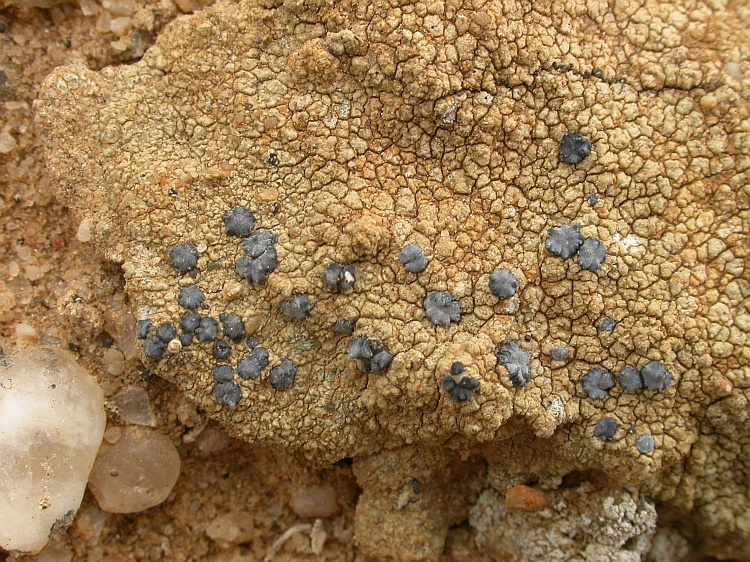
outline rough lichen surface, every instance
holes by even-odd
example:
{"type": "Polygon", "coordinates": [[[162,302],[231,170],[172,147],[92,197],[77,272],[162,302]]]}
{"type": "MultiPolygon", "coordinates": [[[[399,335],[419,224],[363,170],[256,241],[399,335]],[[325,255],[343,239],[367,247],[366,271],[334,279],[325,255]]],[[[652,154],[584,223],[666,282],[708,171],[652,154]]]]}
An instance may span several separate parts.
{"type": "MultiPolygon", "coordinates": [[[[613,468],[609,487],[639,487],[679,512],[693,513],[707,546],[720,556],[749,555],[748,442],[750,291],[747,268],[750,66],[748,37],[737,13],[702,4],[643,2],[533,2],[419,3],[316,2],[222,4],[175,22],[137,64],[98,72],[62,67],[49,76],[38,102],[38,122],[47,137],[48,165],[64,201],[91,224],[92,246],[122,264],[138,318],[177,326],[186,311],[177,303],[180,290],[196,285],[205,299],[195,307],[204,320],[234,313],[269,354],[268,368],[258,378],[236,378],[221,396],[235,408],[221,407],[214,398],[214,344],[219,324],[200,327],[190,347],[149,338],[147,368],[170,380],[241,438],[293,448],[322,463],[419,445],[464,450],[480,447],[491,465],[493,445],[525,428],[544,451],[528,473],[552,482],[570,472],[613,468]],[[673,383],[661,392],[625,392],[618,384],[601,400],[589,400],[580,379],[594,367],[616,374],[629,366],[639,370],[653,360],[663,364],[673,383]],[[235,264],[246,255],[241,238],[227,233],[224,217],[234,206],[250,209],[254,232],[271,232],[275,255],[241,278],[235,264]],[[544,250],[548,230],[578,224],[583,237],[602,241],[607,259],[593,272],[544,250]],[[516,389],[494,355],[505,341],[520,341],[535,378],[516,389]],[[365,338],[387,348],[390,363],[380,372],[364,373],[348,353],[352,337],[365,338]],[[469,402],[453,403],[441,380],[457,360],[481,383],[469,402]],[[461,307],[460,321],[437,327],[425,317],[423,301],[436,292],[449,293],[461,307]],[[592,143],[592,153],[573,167],[559,161],[559,142],[566,133],[580,134],[592,143]],[[489,292],[489,274],[504,267],[523,280],[509,305],[489,292]],[[330,263],[355,265],[357,282],[345,292],[330,291],[321,280],[330,263]],[[415,276],[399,262],[399,252],[413,242],[430,256],[429,267],[415,276]],[[199,252],[196,267],[184,273],[172,266],[169,251],[180,243],[192,243],[199,252]],[[605,416],[633,429],[606,443],[595,437],[592,429],[605,416]],[[302,323],[283,315],[280,304],[303,294],[313,307],[302,323]],[[296,371],[287,389],[269,384],[269,371],[284,374],[291,363],[296,371]],[[634,441],[643,433],[654,437],[654,451],[640,455],[634,441]],[[357,322],[352,336],[330,329],[341,317],[357,322]],[[569,359],[549,362],[549,353],[564,344],[569,359]],[[596,329],[604,315],[617,322],[611,332],[596,329]]],[[[403,558],[435,558],[440,540],[403,558]]],[[[249,350],[233,341],[228,362],[235,366],[249,350]]],[[[375,555],[399,553],[386,535],[375,555]]]]}

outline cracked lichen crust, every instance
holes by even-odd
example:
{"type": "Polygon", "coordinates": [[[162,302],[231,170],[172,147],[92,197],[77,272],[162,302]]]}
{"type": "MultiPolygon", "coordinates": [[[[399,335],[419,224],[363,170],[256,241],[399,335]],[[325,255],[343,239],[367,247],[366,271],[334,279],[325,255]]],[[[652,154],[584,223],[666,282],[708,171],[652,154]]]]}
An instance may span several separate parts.
{"type": "MultiPolygon", "coordinates": [[[[750,472],[746,410],[750,395],[748,219],[748,88],[750,40],[739,14],[714,4],[583,1],[521,4],[510,0],[466,3],[278,1],[219,4],[171,24],[137,64],[95,71],[59,67],[46,80],[36,110],[58,196],[92,227],[90,247],[121,263],[138,319],[177,326],[189,307],[202,317],[198,326],[167,343],[150,333],[141,342],[147,368],[171,381],[242,439],[299,450],[321,463],[414,445],[468,449],[513,438],[520,426],[539,439],[561,438],[537,470],[551,478],[603,466],[626,466],[612,486],[635,486],[682,514],[693,513],[706,548],[725,557],[749,554],[747,476],[750,472]],[[222,314],[235,314],[270,356],[261,376],[216,383],[210,375],[218,363],[212,352],[222,314]],[[582,391],[583,375],[596,368],[613,374],[654,361],[670,375],[669,387],[661,369],[645,369],[662,391],[629,392],[617,384],[599,401],[582,391]],[[499,346],[510,340],[527,352],[532,380],[516,387],[495,357],[499,346]],[[469,401],[455,403],[443,388],[443,376],[459,360],[481,385],[469,401]],[[425,315],[424,300],[435,293],[450,295],[462,312],[437,326],[425,315]],[[521,282],[514,298],[500,301],[489,289],[489,275],[500,268],[513,272],[521,282]],[[560,140],[568,133],[582,136],[594,149],[574,166],[560,161],[560,140]],[[342,292],[320,281],[331,263],[356,265],[356,283],[342,292]],[[573,257],[585,238],[601,241],[607,256],[596,268],[582,269],[573,257]],[[591,430],[605,416],[632,430],[604,443],[591,430]],[[349,357],[353,337],[377,343],[378,361],[349,357]],[[558,246],[547,238],[564,225],[576,225],[579,233],[558,246]],[[181,243],[194,244],[198,258],[182,253],[173,265],[169,252],[181,243]],[[280,305],[302,294],[310,300],[289,309],[304,321],[285,316],[280,305]],[[654,451],[641,455],[635,447],[636,435],[653,436],[654,451]],[[357,323],[353,333],[332,330],[340,318],[357,323]],[[596,329],[605,315],[617,323],[612,333],[596,329]],[[550,360],[549,352],[562,345],[569,353],[565,360],[550,360]]],[[[228,361],[235,369],[248,350],[233,341],[228,361]]]]}

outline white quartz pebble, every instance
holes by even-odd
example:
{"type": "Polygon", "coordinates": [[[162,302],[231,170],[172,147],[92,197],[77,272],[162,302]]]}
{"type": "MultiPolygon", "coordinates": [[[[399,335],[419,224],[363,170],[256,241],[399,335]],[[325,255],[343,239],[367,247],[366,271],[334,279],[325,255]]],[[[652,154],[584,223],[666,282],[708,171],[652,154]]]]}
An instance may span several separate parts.
{"type": "Polygon", "coordinates": [[[46,348],[29,348],[0,358],[0,547],[10,551],[36,553],[42,549],[56,529],[69,525],[81,503],[87,480],[104,432],[106,419],[103,394],[95,379],[65,350],[46,348]]]}

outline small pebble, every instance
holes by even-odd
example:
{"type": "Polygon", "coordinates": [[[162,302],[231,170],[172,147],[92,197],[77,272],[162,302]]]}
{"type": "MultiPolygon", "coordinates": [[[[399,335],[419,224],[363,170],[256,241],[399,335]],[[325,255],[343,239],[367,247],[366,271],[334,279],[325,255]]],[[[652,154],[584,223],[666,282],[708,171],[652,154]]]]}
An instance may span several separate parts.
{"type": "Polygon", "coordinates": [[[129,424],[156,427],[157,421],[148,394],[144,388],[138,387],[130,387],[119,392],[110,398],[110,402],[115,405],[120,416],[124,422],[129,424]]]}
{"type": "Polygon", "coordinates": [[[16,141],[14,137],[10,133],[6,132],[0,132],[0,153],[5,154],[10,153],[16,146],[16,141]]]}
{"type": "Polygon", "coordinates": [[[331,485],[324,485],[320,486],[312,486],[297,488],[292,491],[289,503],[291,510],[299,517],[305,519],[314,519],[318,518],[323,519],[333,517],[339,514],[341,510],[336,491],[331,485]]]}
{"type": "Polygon", "coordinates": [[[171,439],[156,430],[133,426],[124,426],[121,438],[96,459],[89,477],[88,486],[102,510],[111,513],[133,513],[143,511],[160,504],[168,497],[179,476],[181,466],[180,457],[171,439]]]}
{"type": "MultiPolygon", "coordinates": [[[[251,542],[255,536],[255,523],[254,518],[250,513],[233,511],[219,515],[210,523],[206,529],[207,536],[218,544],[221,548],[229,548],[233,545],[243,544],[251,542]]],[[[244,557],[235,557],[236,560],[244,559],[244,557]]]]}

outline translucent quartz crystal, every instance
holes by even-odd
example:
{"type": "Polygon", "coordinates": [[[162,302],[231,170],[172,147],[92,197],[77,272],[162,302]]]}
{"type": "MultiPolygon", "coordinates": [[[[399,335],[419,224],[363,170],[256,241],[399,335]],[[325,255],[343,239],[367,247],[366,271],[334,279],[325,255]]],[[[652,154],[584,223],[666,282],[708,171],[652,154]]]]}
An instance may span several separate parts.
{"type": "Polygon", "coordinates": [[[120,438],[97,458],[89,479],[89,487],[102,510],[112,513],[131,513],[146,510],[159,504],[165,500],[174,486],[180,474],[180,457],[170,438],[156,431],[143,427],[125,426],[120,438]]]}
{"type": "Polygon", "coordinates": [[[63,350],[47,348],[28,348],[0,359],[0,546],[6,550],[35,553],[43,548],[54,531],[70,524],[81,502],[88,477],[101,442],[106,422],[103,394],[95,379],[77,363],[72,354],[63,350]]]}

